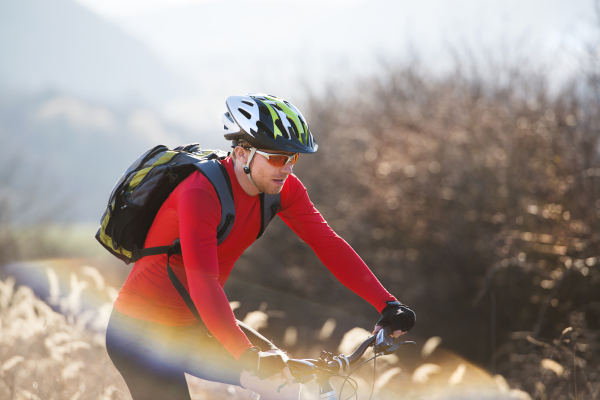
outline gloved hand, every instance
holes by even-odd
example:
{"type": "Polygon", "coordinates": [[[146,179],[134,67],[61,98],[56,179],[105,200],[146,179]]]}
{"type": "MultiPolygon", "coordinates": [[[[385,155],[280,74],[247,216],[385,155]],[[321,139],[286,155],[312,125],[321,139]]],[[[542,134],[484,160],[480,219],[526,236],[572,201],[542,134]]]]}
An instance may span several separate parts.
{"type": "Polygon", "coordinates": [[[374,333],[378,331],[389,324],[393,332],[401,331],[404,333],[410,331],[413,327],[416,321],[416,314],[410,309],[408,307],[397,301],[388,301],[386,307],[381,311],[382,316],[376,325],[374,333]]]}
{"type": "Polygon", "coordinates": [[[287,365],[283,359],[279,354],[264,352],[260,351],[260,348],[255,346],[242,353],[238,359],[242,365],[243,369],[249,371],[254,376],[256,376],[263,380],[281,372],[287,365]]]}

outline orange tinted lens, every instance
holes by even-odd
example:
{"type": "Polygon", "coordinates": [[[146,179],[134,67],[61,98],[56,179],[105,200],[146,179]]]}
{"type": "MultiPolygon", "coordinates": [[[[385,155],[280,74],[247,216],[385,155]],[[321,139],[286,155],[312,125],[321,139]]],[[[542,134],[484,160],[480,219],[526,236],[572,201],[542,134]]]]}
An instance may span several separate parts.
{"type": "Polygon", "coordinates": [[[268,160],[269,163],[274,166],[279,167],[286,165],[288,158],[288,156],[269,155],[268,160]]]}
{"type": "MultiPolygon", "coordinates": [[[[269,154],[268,161],[271,165],[278,167],[282,167],[287,164],[289,157],[290,156],[280,155],[282,156],[277,155],[273,155],[269,154]]],[[[298,154],[294,154],[291,159],[291,163],[293,166],[296,162],[298,158],[298,154]]]]}

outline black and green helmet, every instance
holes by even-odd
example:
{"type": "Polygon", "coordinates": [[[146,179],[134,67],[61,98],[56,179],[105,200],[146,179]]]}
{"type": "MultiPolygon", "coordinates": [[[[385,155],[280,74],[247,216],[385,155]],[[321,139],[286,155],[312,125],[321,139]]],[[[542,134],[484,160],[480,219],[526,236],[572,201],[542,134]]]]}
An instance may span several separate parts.
{"type": "Polygon", "coordinates": [[[226,103],[228,110],[222,117],[225,139],[235,141],[244,140],[257,149],[275,150],[300,153],[313,153],[317,151],[318,146],[314,139],[307,122],[298,109],[285,100],[271,95],[251,93],[244,96],[231,96],[227,98],[226,103]]]}

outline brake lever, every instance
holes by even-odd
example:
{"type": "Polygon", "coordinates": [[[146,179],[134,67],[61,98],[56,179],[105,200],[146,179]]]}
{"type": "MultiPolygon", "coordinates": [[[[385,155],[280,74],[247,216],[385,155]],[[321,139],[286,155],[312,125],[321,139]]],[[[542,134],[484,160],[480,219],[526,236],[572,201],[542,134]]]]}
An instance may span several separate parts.
{"type": "Polygon", "coordinates": [[[397,343],[394,342],[394,338],[391,336],[392,332],[391,328],[389,325],[381,329],[377,334],[375,344],[374,343],[376,353],[383,355],[387,355],[391,354],[397,350],[400,346],[407,345],[416,345],[416,343],[412,341],[405,341],[397,343]]]}
{"type": "MultiPolygon", "coordinates": [[[[296,383],[304,384],[311,381],[315,377],[307,377],[303,379],[296,378],[291,382],[296,383]]],[[[283,382],[277,389],[277,393],[280,393],[280,390],[287,385],[287,382],[283,382]]]]}
{"type": "Polygon", "coordinates": [[[390,347],[394,346],[394,338],[390,335],[392,334],[391,327],[388,325],[382,329],[377,332],[376,337],[375,343],[374,345],[376,352],[383,352],[390,348],[390,347]]]}
{"type": "Polygon", "coordinates": [[[396,344],[380,353],[382,355],[388,355],[392,354],[400,347],[404,345],[415,345],[417,344],[413,341],[404,341],[396,344]]]}

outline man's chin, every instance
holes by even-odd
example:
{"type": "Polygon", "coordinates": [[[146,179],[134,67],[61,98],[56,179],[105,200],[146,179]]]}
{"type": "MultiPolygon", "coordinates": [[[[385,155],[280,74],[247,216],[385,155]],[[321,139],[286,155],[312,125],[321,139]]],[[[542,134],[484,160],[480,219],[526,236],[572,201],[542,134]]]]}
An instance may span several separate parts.
{"type": "Polygon", "coordinates": [[[282,189],[282,187],[278,187],[273,189],[262,191],[266,194],[273,195],[280,193],[282,189]]]}
{"type": "Polygon", "coordinates": [[[283,187],[283,186],[274,186],[270,187],[266,187],[266,188],[259,187],[260,191],[266,194],[273,195],[280,193],[283,187]]]}

